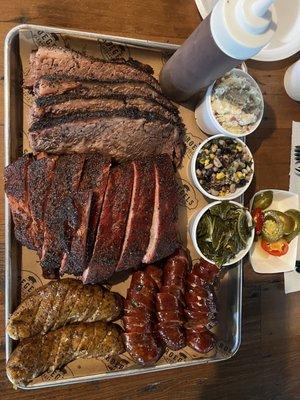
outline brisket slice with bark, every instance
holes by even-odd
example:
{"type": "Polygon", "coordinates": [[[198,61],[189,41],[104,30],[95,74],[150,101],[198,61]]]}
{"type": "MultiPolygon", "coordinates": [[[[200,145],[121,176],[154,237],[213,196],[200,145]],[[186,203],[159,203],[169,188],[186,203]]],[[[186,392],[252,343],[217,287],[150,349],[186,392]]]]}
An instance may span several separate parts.
{"type": "Polygon", "coordinates": [[[136,267],[141,265],[143,257],[146,251],[149,242],[154,204],[155,182],[154,158],[150,158],[133,162],[134,174],[134,178],[132,196],[124,241],[121,255],[116,268],[116,271],[123,270],[136,267]]]}
{"type": "Polygon", "coordinates": [[[171,159],[166,155],[159,155],[155,161],[155,175],[156,181],[154,210],[150,235],[150,238],[147,250],[143,258],[143,263],[152,263],[157,261],[170,255],[180,246],[177,237],[177,213],[178,195],[174,171],[171,159]]]}
{"type": "Polygon", "coordinates": [[[146,82],[153,86],[158,92],[162,91],[156,79],[152,75],[153,71],[151,67],[131,59],[127,61],[123,60],[115,60],[112,62],[96,59],[91,57],[87,57],[77,52],[68,49],[60,48],[54,48],[40,47],[37,51],[32,53],[30,57],[30,73],[25,77],[24,86],[31,88],[42,76],[50,74],[76,76],[86,79],[99,79],[107,81],[124,80],[132,79],[146,82]]]}
{"type": "Polygon", "coordinates": [[[144,82],[129,80],[125,82],[106,82],[94,80],[83,80],[79,78],[72,79],[66,76],[64,77],[52,76],[44,76],[35,84],[34,91],[36,98],[36,104],[41,107],[44,107],[74,99],[83,98],[91,98],[106,97],[110,96],[112,98],[135,98],[140,97],[155,101],[162,106],[176,115],[178,115],[178,108],[162,94],[158,92],[150,85],[144,82]]]}
{"type": "Polygon", "coordinates": [[[57,161],[47,202],[47,206],[45,214],[44,224],[45,228],[44,233],[44,241],[42,250],[41,261],[44,276],[48,278],[53,278],[58,277],[59,269],[69,250],[72,235],[78,225],[78,211],[75,206],[73,198],[78,188],[85,157],[83,154],[61,155],[57,161]]]}
{"type": "Polygon", "coordinates": [[[20,243],[30,249],[37,250],[34,234],[33,226],[33,222],[28,202],[28,188],[27,181],[28,169],[33,160],[32,154],[28,154],[19,158],[13,163],[9,165],[5,168],[5,174],[4,178],[5,184],[5,190],[9,203],[14,223],[14,230],[16,238],[20,243]]]}
{"type": "Polygon", "coordinates": [[[32,149],[36,152],[45,151],[51,153],[98,152],[114,158],[119,161],[131,160],[163,153],[169,154],[177,167],[181,163],[185,148],[182,138],[183,134],[183,126],[173,123],[155,113],[143,112],[133,108],[108,111],[69,114],[63,117],[49,118],[42,118],[31,126],[29,138],[32,149]]]}
{"type": "Polygon", "coordinates": [[[36,246],[38,250],[42,249],[44,237],[44,217],[49,193],[54,172],[57,156],[53,156],[39,155],[39,159],[35,160],[29,165],[28,172],[28,199],[31,215],[33,220],[33,224],[36,246]]]}
{"type": "Polygon", "coordinates": [[[131,198],[133,182],[133,168],[132,163],[127,163],[113,169],[110,174],[99,223],[98,230],[92,257],[87,268],[83,273],[82,279],[84,283],[95,283],[109,278],[114,272],[120,256],[124,239],[131,198]]]}
{"type": "Polygon", "coordinates": [[[106,97],[89,99],[80,98],[69,100],[64,102],[43,107],[39,107],[34,103],[30,111],[32,121],[35,121],[42,117],[46,117],[66,115],[70,113],[91,112],[105,110],[115,110],[137,108],[141,111],[154,113],[175,123],[181,124],[180,117],[162,107],[161,105],[150,99],[146,99],[138,97],[130,99],[123,96],[119,98],[104,98],[106,97]]]}

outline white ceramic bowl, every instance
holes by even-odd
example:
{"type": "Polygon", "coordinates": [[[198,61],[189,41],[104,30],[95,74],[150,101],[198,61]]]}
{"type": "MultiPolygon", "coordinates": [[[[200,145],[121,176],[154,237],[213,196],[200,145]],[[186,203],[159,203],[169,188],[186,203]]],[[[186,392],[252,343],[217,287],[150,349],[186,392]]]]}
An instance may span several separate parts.
{"type": "MultiPolygon", "coordinates": [[[[250,150],[243,141],[237,138],[233,138],[237,143],[246,148],[252,159],[253,164],[252,165],[253,172],[250,180],[244,187],[237,188],[235,192],[222,197],[213,195],[208,192],[203,188],[198,179],[196,173],[196,164],[197,158],[199,153],[207,143],[218,138],[222,138],[226,135],[217,135],[208,138],[201,143],[195,151],[190,162],[190,176],[195,186],[202,194],[211,199],[216,200],[230,200],[235,199],[242,195],[247,190],[251,183],[254,175],[254,160],[252,154],[250,150]]],[[[228,136],[224,137],[228,139],[228,136]]]]}
{"type": "MultiPolygon", "coordinates": [[[[202,258],[211,263],[214,263],[214,261],[207,258],[201,251],[198,245],[197,240],[197,228],[199,223],[201,219],[208,210],[215,205],[221,203],[221,201],[216,201],[211,203],[206,206],[198,213],[194,216],[190,222],[189,227],[189,232],[194,246],[197,252],[202,258]]],[[[255,233],[254,229],[253,229],[247,243],[246,248],[240,251],[236,256],[222,266],[228,266],[236,263],[242,259],[249,251],[253,243],[255,233]]],[[[246,210],[247,219],[248,217],[249,226],[252,225],[252,218],[250,213],[246,210]]],[[[230,203],[234,204],[241,208],[243,207],[241,204],[234,201],[230,201],[230,203]]]]}
{"type": "Polygon", "coordinates": [[[232,137],[236,138],[240,137],[244,137],[254,132],[261,123],[264,111],[264,102],[262,93],[258,85],[254,79],[250,75],[244,71],[236,68],[232,70],[239,76],[243,76],[257,89],[260,94],[262,102],[262,107],[261,111],[260,116],[257,121],[248,132],[240,134],[233,133],[226,130],[222,127],[214,116],[211,104],[211,96],[212,92],[215,82],[209,86],[204,97],[198,105],[195,110],[195,116],[197,124],[201,130],[207,134],[212,135],[221,134],[232,137]]]}
{"type": "MultiPolygon", "coordinates": [[[[261,248],[260,239],[258,241],[254,242],[249,254],[250,262],[255,272],[260,273],[281,273],[295,270],[295,266],[297,255],[298,237],[297,237],[289,243],[289,251],[284,255],[279,257],[270,255],[261,248]]],[[[250,205],[250,210],[252,210],[253,201],[255,196],[268,190],[272,190],[273,194],[273,202],[267,209],[271,209],[281,211],[283,212],[289,209],[299,209],[299,198],[298,194],[282,190],[266,189],[256,193],[251,200],[250,205]]]]}

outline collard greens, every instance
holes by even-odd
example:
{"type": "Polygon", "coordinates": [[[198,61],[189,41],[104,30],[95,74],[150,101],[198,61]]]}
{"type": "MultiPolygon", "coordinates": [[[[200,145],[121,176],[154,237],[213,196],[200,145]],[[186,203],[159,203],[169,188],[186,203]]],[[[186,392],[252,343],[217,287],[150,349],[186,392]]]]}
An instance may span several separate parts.
{"type": "Polygon", "coordinates": [[[199,248],[206,257],[214,261],[217,265],[221,266],[229,261],[237,255],[240,251],[246,247],[248,239],[250,238],[253,227],[249,225],[245,209],[237,206],[227,201],[224,201],[210,208],[201,219],[197,228],[197,240],[199,248]]]}

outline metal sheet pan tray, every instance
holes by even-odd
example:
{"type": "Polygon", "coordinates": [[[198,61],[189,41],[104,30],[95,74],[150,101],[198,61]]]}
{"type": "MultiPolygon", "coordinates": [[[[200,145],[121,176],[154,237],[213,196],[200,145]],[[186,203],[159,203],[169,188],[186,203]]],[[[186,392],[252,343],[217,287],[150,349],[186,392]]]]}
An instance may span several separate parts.
{"type": "MultiPolygon", "coordinates": [[[[25,151],[30,151],[27,140],[28,123],[27,118],[32,98],[22,87],[22,80],[28,69],[29,53],[40,45],[69,47],[102,58],[108,59],[132,57],[149,64],[154,68],[156,78],[168,56],[179,47],[174,45],[120,37],[41,26],[21,25],[8,32],[5,43],[5,166],[19,157],[25,151]]],[[[116,377],[136,375],[146,373],[225,360],[233,356],[240,346],[241,334],[242,265],[238,264],[235,268],[229,269],[221,280],[216,292],[219,310],[218,317],[219,323],[215,330],[218,340],[216,349],[205,355],[200,355],[186,348],[176,352],[168,350],[155,366],[148,368],[137,367],[126,353],[116,359],[102,360],[78,360],[71,363],[62,370],[54,373],[46,373],[28,385],[27,389],[55,386],[87,381],[109,379],[116,377]]],[[[33,251],[20,247],[14,236],[12,222],[7,200],[5,202],[5,312],[6,322],[23,297],[46,281],[42,276],[36,255],[33,251]]],[[[177,177],[180,199],[179,216],[181,241],[190,251],[194,262],[198,259],[187,233],[188,222],[192,215],[208,203],[190,183],[188,172],[189,161],[194,149],[205,137],[196,126],[193,112],[180,106],[180,112],[187,129],[186,138],[187,150],[182,167],[177,177]]],[[[6,335],[6,358],[7,360],[16,344],[6,335]]],[[[125,294],[130,281],[112,287],[116,291],[125,294]]]]}

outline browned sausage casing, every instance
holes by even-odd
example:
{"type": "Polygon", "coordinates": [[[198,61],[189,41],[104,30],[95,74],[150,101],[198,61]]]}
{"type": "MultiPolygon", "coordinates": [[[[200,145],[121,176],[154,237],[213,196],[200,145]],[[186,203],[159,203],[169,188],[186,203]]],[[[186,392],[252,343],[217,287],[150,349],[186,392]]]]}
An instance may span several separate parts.
{"type": "Polygon", "coordinates": [[[184,327],[184,317],[183,313],[185,284],[186,275],[190,265],[189,259],[187,254],[183,249],[179,249],[166,259],[163,269],[163,285],[160,291],[156,296],[156,300],[157,318],[158,320],[157,329],[158,334],[163,344],[172,350],[178,350],[184,347],[186,343],[184,327]]]}
{"type": "Polygon", "coordinates": [[[117,324],[100,322],[71,324],[45,335],[40,334],[30,338],[23,339],[11,355],[6,367],[8,376],[13,383],[19,386],[24,386],[36,377],[47,371],[52,371],[65,365],[78,358],[83,358],[104,357],[124,353],[124,348],[121,335],[122,330],[117,324]]]}
{"type": "Polygon", "coordinates": [[[111,292],[99,285],[83,285],[81,281],[74,279],[63,279],[49,282],[45,285],[37,289],[27,298],[21,303],[11,316],[6,329],[9,336],[16,340],[32,336],[40,333],[44,334],[67,324],[77,322],[112,321],[119,318],[122,311],[122,298],[119,294],[111,292]]]}
{"type": "Polygon", "coordinates": [[[155,266],[147,267],[145,271],[138,271],[133,274],[130,286],[127,292],[127,296],[125,302],[125,315],[123,319],[125,330],[123,337],[126,349],[136,363],[146,366],[153,365],[161,356],[163,351],[162,347],[158,341],[154,331],[154,322],[156,318],[155,307],[155,300],[157,291],[160,284],[161,269],[155,266]]]}

